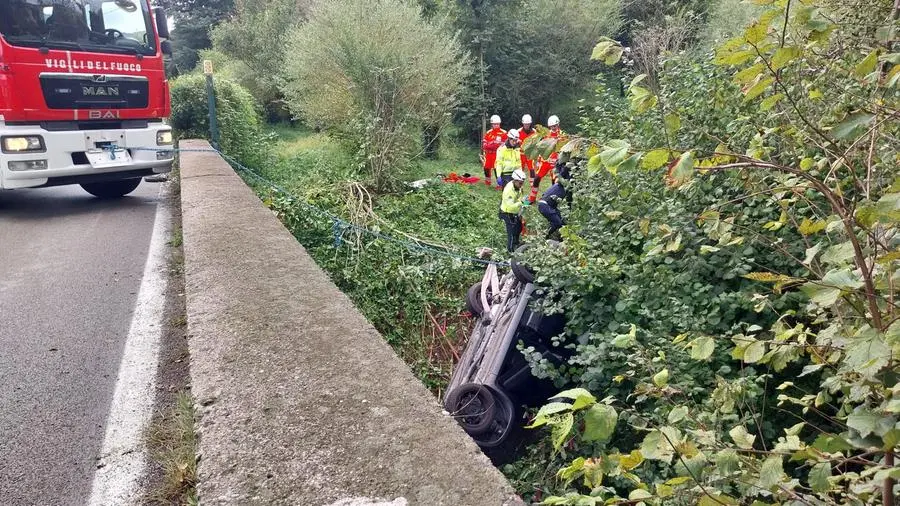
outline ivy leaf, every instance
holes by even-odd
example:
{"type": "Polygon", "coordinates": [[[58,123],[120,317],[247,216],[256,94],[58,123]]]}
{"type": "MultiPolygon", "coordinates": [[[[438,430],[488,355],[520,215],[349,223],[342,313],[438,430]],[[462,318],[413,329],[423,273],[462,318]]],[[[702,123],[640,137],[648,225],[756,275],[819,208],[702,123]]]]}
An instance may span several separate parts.
{"type": "Polygon", "coordinates": [[[706,360],[710,358],[715,348],[715,343],[712,337],[708,336],[704,336],[699,338],[698,338],[691,342],[691,358],[695,360],[706,360]]]}
{"type": "Polygon", "coordinates": [[[833,127],[831,133],[834,138],[840,140],[847,140],[858,137],[867,126],[874,120],[875,116],[865,112],[857,112],[849,115],[840,123],[833,127]]]}
{"type": "Polygon", "coordinates": [[[609,439],[613,433],[619,416],[613,407],[603,404],[595,404],[585,412],[584,423],[585,423],[583,437],[584,441],[604,441],[609,439]]]}
{"type": "Polygon", "coordinates": [[[783,469],[782,457],[777,455],[767,458],[763,463],[760,470],[759,482],[759,486],[764,489],[769,490],[774,486],[782,482],[785,477],[783,469]]]}
{"type": "Polygon", "coordinates": [[[670,151],[667,149],[661,148],[663,149],[653,149],[644,156],[641,164],[642,168],[649,170],[654,170],[660,168],[668,162],[670,158],[670,151]]]}
{"type": "Polygon", "coordinates": [[[745,427],[742,425],[737,425],[729,431],[729,434],[738,447],[742,449],[752,449],[756,436],[749,434],[745,427]]]}

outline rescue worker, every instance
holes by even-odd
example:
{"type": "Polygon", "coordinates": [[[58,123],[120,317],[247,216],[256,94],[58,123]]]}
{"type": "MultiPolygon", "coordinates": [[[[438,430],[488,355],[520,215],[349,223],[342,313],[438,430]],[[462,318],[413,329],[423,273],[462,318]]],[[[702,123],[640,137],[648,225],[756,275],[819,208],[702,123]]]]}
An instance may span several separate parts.
{"type": "MultiPolygon", "coordinates": [[[[536,132],[533,127],[532,115],[526,114],[522,118],[522,126],[519,130],[519,134],[521,146],[524,146],[525,141],[536,132]]],[[[523,171],[528,170],[529,178],[533,179],[535,175],[534,170],[534,161],[528,158],[522,151],[521,164],[523,171]]]]}
{"type": "Polygon", "coordinates": [[[559,211],[559,202],[564,199],[570,204],[572,199],[571,195],[565,187],[571,177],[567,166],[563,164],[558,164],[556,169],[560,179],[545,191],[538,202],[538,210],[547,220],[549,224],[549,228],[545,238],[559,240],[559,230],[566,224],[559,211]]]}
{"type": "Polygon", "coordinates": [[[501,119],[497,114],[490,117],[491,128],[484,136],[482,146],[484,157],[484,164],[485,184],[490,187],[495,164],[497,151],[503,144],[506,140],[506,133],[501,127],[501,119]]]}
{"type": "MultiPolygon", "coordinates": [[[[551,172],[558,158],[558,153],[554,152],[550,156],[548,160],[543,160],[543,158],[539,158],[539,167],[532,181],[531,192],[529,198],[530,203],[534,203],[537,197],[538,191],[542,178],[549,173],[553,176],[551,172]]],[[[552,138],[557,139],[564,136],[560,128],[559,119],[556,115],[552,115],[548,119],[547,123],[550,131],[546,138],[552,138]]]]}
{"type": "Polygon", "coordinates": [[[523,205],[522,199],[523,195],[522,189],[526,178],[525,173],[520,169],[516,169],[511,176],[512,180],[504,187],[500,209],[499,217],[504,222],[507,236],[507,250],[510,254],[517,248],[519,244],[522,227],[521,213],[523,205]]]}
{"type": "Polygon", "coordinates": [[[495,166],[497,177],[498,188],[503,189],[510,180],[514,171],[521,168],[520,135],[517,129],[512,129],[507,132],[507,141],[497,150],[495,166]]]}

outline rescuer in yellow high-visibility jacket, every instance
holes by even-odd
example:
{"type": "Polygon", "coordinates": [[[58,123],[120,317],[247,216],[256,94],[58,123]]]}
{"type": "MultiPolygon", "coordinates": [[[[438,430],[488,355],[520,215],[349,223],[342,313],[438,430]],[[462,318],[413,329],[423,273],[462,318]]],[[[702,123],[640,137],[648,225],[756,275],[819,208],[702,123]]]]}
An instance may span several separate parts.
{"type": "Polygon", "coordinates": [[[499,216],[505,225],[507,237],[507,249],[511,254],[519,244],[522,227],[521,212],[523,205],[523,196],[524,194],[522,190],[525,179],[525,173],[520,169],[516,169],[511,176],[511,181],[504,186],[502,197],[499,216]]]}
{"type": "Polygon", "coordinates": [[[510,182],[513,172],[521,168],[521,155],[519,133],[517,129],[510,129],[507,133],[507,141],[497,150],[495,164],[495,169],[498,175],[497,181],[499,188],[505,188],[506,184],[510,182]]]}

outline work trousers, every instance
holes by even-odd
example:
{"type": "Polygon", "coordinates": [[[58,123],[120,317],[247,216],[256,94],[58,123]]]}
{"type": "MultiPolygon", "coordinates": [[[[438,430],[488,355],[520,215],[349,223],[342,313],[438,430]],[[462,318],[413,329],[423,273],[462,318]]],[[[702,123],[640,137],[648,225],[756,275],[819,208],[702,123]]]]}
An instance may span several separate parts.
{"type": "Polygon", "coordinates": [[[549,227],[546,238],[551,239],[557,239],[558,232],[565,224],[565,223],[558,209],[552,207],[548,204],[542,201],[540,201],[538,205],[538,211],[549,221],[549,227]]]}
{"type": "Polygon", "coordinates": [[[520,243],[521,229],[522,228],[521,217],[517,214],[501,212],[500,217],[505,225],[507,237],[507,251],[510,253],[514,252],[520,243]]]}

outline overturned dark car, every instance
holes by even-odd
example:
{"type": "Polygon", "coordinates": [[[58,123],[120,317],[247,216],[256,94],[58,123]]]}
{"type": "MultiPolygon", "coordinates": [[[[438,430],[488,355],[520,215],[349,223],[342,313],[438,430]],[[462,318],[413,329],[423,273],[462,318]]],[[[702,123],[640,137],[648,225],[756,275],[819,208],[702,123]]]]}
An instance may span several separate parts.
{"type": "Polygon", "coordinates": [[[554,390],[552,382],[534,377],[529,364],[518,348],[518,344],[534,350],[550,360],[557,363],[565,360],[565,350],[552,345],[552,338],[562,333],[566,323],[563,314],[544,315],[534,308],[541,292],[534,285],[534,274],[527,265],[513,260],[510,271],[501,277],[495,264],[489,266],[482,281],[472,286],[467,293],[466,307],[477,319],[466,348],[454,370],[443,401],[444,407],[487,454],[493,458],[500,453],[504,453],[520,439],[514,436],[523,425],[523,407],[541,405],[554,390]]]}

